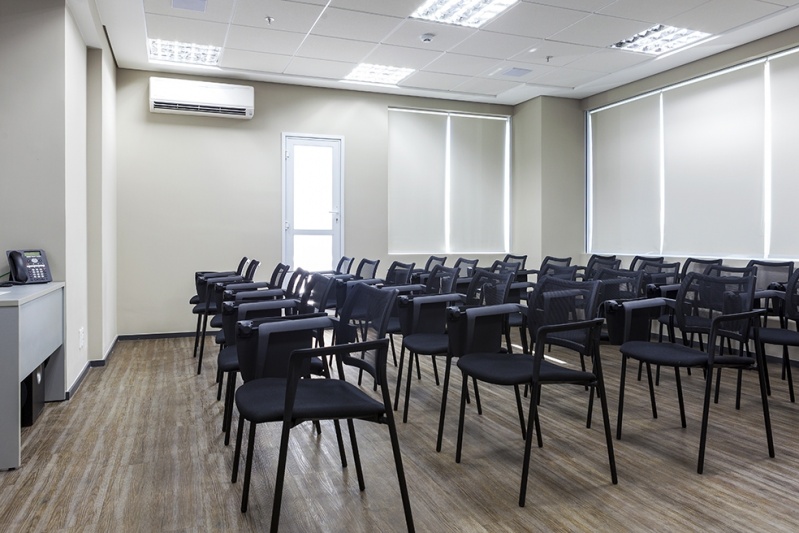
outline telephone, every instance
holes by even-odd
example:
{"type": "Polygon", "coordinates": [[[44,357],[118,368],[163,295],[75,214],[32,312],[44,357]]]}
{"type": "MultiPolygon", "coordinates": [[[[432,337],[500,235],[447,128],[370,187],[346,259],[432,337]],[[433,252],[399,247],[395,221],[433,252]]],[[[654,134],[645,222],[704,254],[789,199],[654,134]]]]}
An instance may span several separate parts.
{"type": "Polygon", "coordinates": [[[15,284],[42,283],[52,282],[52,277],[44,250],[8,250],[7,255],[10,268],[10,281],[15,284]]]}

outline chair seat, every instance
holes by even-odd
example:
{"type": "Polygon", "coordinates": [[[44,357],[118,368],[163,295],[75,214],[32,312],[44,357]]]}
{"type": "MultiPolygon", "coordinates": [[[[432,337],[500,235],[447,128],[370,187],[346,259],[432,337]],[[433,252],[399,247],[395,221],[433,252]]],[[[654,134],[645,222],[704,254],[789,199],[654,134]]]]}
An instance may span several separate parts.
{"type": "Polygon", "coordinates": [[[218,369],[223,372],[235,371],[239,370],[238,352],[237,348],[234,344],[233,346],[228,346],[219,351],[218,358],[218,369]]]}
{"type": "MultiPolygon", "coordinates": [[[[365,418],[376,418],[385,412],[385,406],[351,384],[339,379],[305,379],[299,382],[292,417],[297,420],[365,418]],[[336,402],[329,402],[332,397],[336,397],[336,402]]],[[[242,417],[256,423],[282,421],[284,414],[284,405],[286,390],[286,380],[279,378],[262,378],[247,382],[240,386],[236,392],[236,404],[242,417]]]]}
{"type": "Polygon", "coordinates": [[[192,310],[192,314],[210,314],[214,315],[217,314],[217,310],[215,302],[211,302],[207,305],[203,302],[195,305],[192,310]]]}
{"type": "Polygon", "coordinates": [[[419,333],[417,334],[408,335],[403,338],[403,344],[405,348],[412,352],[417,354],[428,355],[442,354],[447,353],[449,346],[449,336],[445,333],[438,334],[436,333],[419,333]]]}
{"type": "Polygon", "coordinates": [[[216,333],[215,338],[215,343],[219,345],[224,345],[225,343],[225,336],[224,331],[221,330],[216,333]]]}
{"type": "Polygon", "coordinates": [[[401,333],[400,320],[398,316],[390,316],[388,322],[386,332],[389,334],[396,334],[401,333]]]}
{"type": "MultiPolygon", "coordinates": [[[[499,385],[513,385],[532,382],[533,373],[533,355],[527,354],[477,353],[462,356],[457,364],[463,371],[479,380],[499,385]],[[524,366],[528,367],[525,373],[524,366]]],[[[593,373],[574,369],[546,361],[542,361],[539,373],[539,381],[543,383],[593,383],[596,379],[593,373]]]]}
{"type": "Polygon", "coordinates": [[[768,344],[799,346],[799,332],[792,330],[780,328],[760,328],[759,333],[761,342],[768,344]]]}
{"type": "MultiPolygon", "coordinates": [[[[691,367],[706,366],[708,362],[708,354],[680,344],[648,342],[644,341],[629,341],[620,347],[621,352],[626,356],[648,363],[666,366],[679,367],[691,367]]],[[[714,359],[714,365],[719,366],[744,367],[754,366],[755,362],[754,357],[734,355],[717,355],[714,359]]]]}

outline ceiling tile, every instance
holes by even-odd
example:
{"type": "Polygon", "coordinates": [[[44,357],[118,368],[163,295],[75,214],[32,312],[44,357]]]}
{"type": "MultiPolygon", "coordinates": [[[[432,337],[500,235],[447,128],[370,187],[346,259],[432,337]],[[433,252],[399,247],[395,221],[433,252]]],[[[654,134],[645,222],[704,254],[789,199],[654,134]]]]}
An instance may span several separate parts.
{"type": "Polygon", "coordinates": [[[421,48],[431,50],[446,51],[454,47],[473,34],[478,30],[458,26],[435,23],[413,19],[408,19],[403,22],[393,33],[385,38],[382,43],[408,47],[421,48]],[[430,42],[423,42],[420,36],[430,33],[434,36],[430,42]]]}
{"type": "Polygon", "coordinates": [[[709,1],[710,0],[671,0],[667,1],[659,0],[619,0],[606,7],[601,10],[601,14],[623,18],[648,22],[652,24],[662,23],[670,18],[695,8],[709,1]]]}
{"type": "Polygon", "coordinates": [[[483,30],[501,33],[540,38],[546,38],[588,16],[585,12],[543,5],[527,3],[517,3],[499,16],[483,26],[483,30]]]}
{"type": "Polygon", "coordinates": [[[459,44],[451,48],[449,51],[454,53],[499,59],[504,59],[519,53],[524,52],[536,46],[540,40],[532,38],[486,31],[478,31],[459,44]]]}
{"type": "Polygon", "coordinates": [[[387,45],[382,44],[376,47],[362,60],[367,63],[406,68],[421,69],[432,62],[441,55],[441,52],[436,51],[387,45]]]}
{"type": "Polygon", "coordinates": [[[292,56],[232,49],[224,49],[220,62],[221,68],[227,68],[244,70],[261,71],[272,73],[282,73],[291,61],[292,56]]]}
{"type": "Polygon", "coordinates": [[[653,61],[654,58],[645,54],[612,49],[601,49],[591,54],[580,58],[569,64],[569,68],[577,68],[583,70],[590,70],[607,73],[617,72],[629,67],[649,61],[653,61]]]}
{"type": "Polygon", "coordinates": [[[316,5],[309,3],[284,0],[271,0],[267,2],[260,0],[237,0],[236,9],[232,23],[237,25],[276,29],[276,30],[308,33],[319,16],[322,12],[324,5],[316,5]],[[266,21],[267,15],[275,20],[271,24],[266,21]]]}
{"type": "Polygon", "coordinates": [[[617,0],[523,0],[526,1],[534,1],[535,3],[577,10],[591,13],[596,12],[609,5],[614,3],[617,0]]]}
{"type": "Polygon", "coordinates": [[[511,89],[519,85],[524,85],[522,83],[482,78],[470,78],[462,84],[456,87],[454,91],[476,94],[480,94],[494,96],[511,89]]]}
{"type": "Polygon", "coordinates": [[[479,77],[483,77],[511,81],[529,82],[538,77],[549,72],[556,69],[552,66],[533,64],[526,64],[510,61],[502,61],[493,64],[491,67],[481,73],[479,77]],[[528,70],[531,72],[524,74],[522,70],[528,70]]]}
{"type": "Polygon", "coordinates": [[[403,20],[402,18],[371,14],[340,9],[328,8],[323,13],[312,30],[312,34],[356,40],[368,41],[376,43],[380,42],[396,28],[403,20]]]}
{"type": "Polygon", "coordinates": [[[288,32],[271,29],[265,29],[246,26],[231,25],[225,48],[272,53],[291,56],[296,52],[305,37],[303,33],[288,32]]]}
{"type": "Polygon", "coordinates": [[[204,20],[214,22],[221,22],[226,23],[229,21],[237,0],[206,0],[205,11],[201,12],[186,9],[172,8],[172,0],[144,0],[144,9],[146,13],[157,14],[178,17],[204,20]]]}
{"type": "Polygon", "coordinates": [[[423,0],[394,0],[386,1],[364,0],[332,0],[331,7],[398,17],[404,18],[408,16],[412,13],[422,4],[423,0]]]}
{"type": "Polygon", "coordinates": [[[290,75],[303,76],[311,78],[323,78],[341,80],[357,66],[355,63],[341,62],[297,57],[299,58],[293,58],[289,66],[285,69],[284,74],[290,75]]]}
{"type": "Polygon", "coordinates": [[[474,76],[481,74],[497,64],[496,59],[483,58],[447,53],[442,55],[430,64],[425,67],[424,71],[474,76]]]}
{"type": "Polygon", "coordinates": [[[554,69],[547,73],[535,79],[535,83],[571,88],[577,87],[584,84],[605,76],[605,73],[595,71],[581,70],[566,67],[554,69]]]}
{"type": "Polygon", "coordinates": [[[528,63],[545,64],[553,66],[564,66],[569,64],[598,50],[599,48],[547,40],[541,40],[533,51],[528,50],[511,57],[511,60],[528,63]]]}
{"type": "Polygon", "coordinates": [[[649,23],[595,14],[587,17],[553,36],[552,40],[599,47],[605,47],[645,30],[651,26],[649,23]]]}
{"type": "Polygon", "coordinates": [[[300,57],[323,59],[347,62],[359,63],[375,48],[374,44],[366,42],[311,35],[309,35],[295,54],[300,57]]]}
{"type": "Polygon", "coordinates": [[[403,87],[409,87],[440,90],[452,90],[469,79],[469,76],[462,76],[451,74],[428,72],[420,71],[422,72],[415,72],[405,79],[401,81],[399,85],[403,87]]]}
{"type": "Polygon", "coordinates": [[[764,17],[785,8],[780,6],[755,0],[712,0],[694,9],[665,21],[670,25],[689,28],[714,34],[718,34],[739,26],[749,21],[764,17]]]}
{"type": "Polygon", "coordinates": [[[227,24],[152,14],[145,15],[146,23],[147,37],[165,40],[170,40],[207,45],[223,46],[227,29],[227,24]]]}

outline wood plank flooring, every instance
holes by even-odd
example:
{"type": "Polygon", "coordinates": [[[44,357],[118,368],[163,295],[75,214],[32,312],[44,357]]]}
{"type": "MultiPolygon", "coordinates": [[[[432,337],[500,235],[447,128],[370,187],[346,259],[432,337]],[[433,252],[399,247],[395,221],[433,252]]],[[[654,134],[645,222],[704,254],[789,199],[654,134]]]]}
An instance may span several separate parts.
{"type": "MultiPolygon", "coordinates": [[[[400,440],[417,532],[611,531],[799,531],[799,451],[796,446],[799,405],[789,403],[786,382],[779,379],[777,365],[771,365],[773,392],[770,401],[777,458],[768,458],[756,374],[745,373],[741,411],[734,410],[734,375],[724,375],[720,404],[712,406],[705,474],[695,474],[703,384],[701,375],[683,376],[688,420],[687,430],[680,427],[673,373],[665,371],[657,391],[660,418],[652,420],[646,383],[636,381],[633,369],[628,372],[622,440],[614,440],[620,484],[611,485],[598,401],[591,430],[584,425],[588,393],[580,388],[556,385],[544,390],[541,408],[544,448],[533,448],[527,507],[517,505],[523,446],[511,388],[482,386],[483,416],[467,405],[463,461],[456,465],[454,458],[461,379],[456,370],[452,383],[442,453],[434,452],[441,388],[435,385],[429,358],[422,358],[422,379],[413,381],[408,424],[399,423],[400,440]]],[[[216,402],[215,357],[209,356],[202,375],[196,376],[191,338],[120,341],[107,366],[91,370],[73,400],[49,404],[34,427],[22,431],[22,468],[0,473],[0,530],[62,532],[116,531],[169,532],[220,531],[263,531],[268,529],[277,456],[279,425],[261,425],[258,430],[249,511],[239,512],[242,482],[230,483],[233,446],[224,447],[221,430],[222,402],[216,402]]],[[[342,470],[332,425],[324,422],[319,436],[308,423],[293,430],[281,520],[281,531],[388,532],[406,531],[386,427],[356,422],[367,490],[359,492],[353,467],[342,470]]],[[[618,349],[607,345],[603,353],[614,437],[620,368],[618,349]]],[[[389,366],[390,377],[395,384],[396,368],[389,366]]],[[[209,337],[206,353],[216,353],[209,337]]]]}

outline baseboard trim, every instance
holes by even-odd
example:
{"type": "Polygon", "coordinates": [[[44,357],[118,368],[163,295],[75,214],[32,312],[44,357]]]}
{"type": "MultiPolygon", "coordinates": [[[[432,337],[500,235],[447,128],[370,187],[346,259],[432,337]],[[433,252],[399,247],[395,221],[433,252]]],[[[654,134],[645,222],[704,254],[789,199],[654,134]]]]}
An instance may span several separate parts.
{"type": "Polygon", "coordinates": [[[77,378],[73,383],[71,387],[66,391],[65,396],[65,400],[67,401],[74,397],[83,381],[88,373],[91,367],[91,360],[84,365],[84,366],[77,378]]]}
{"type": "MultiPolygon", "coordinates": [[[[138,340],[166,339],[169,338],[175,338],[194,337],[197,332],[175,332],[171,333],[165,333],[143,334],[121,335],[117,339],[121,341],[138,340]]],[[[211,333],[210,330],[207,335],[211,333]]]]}

